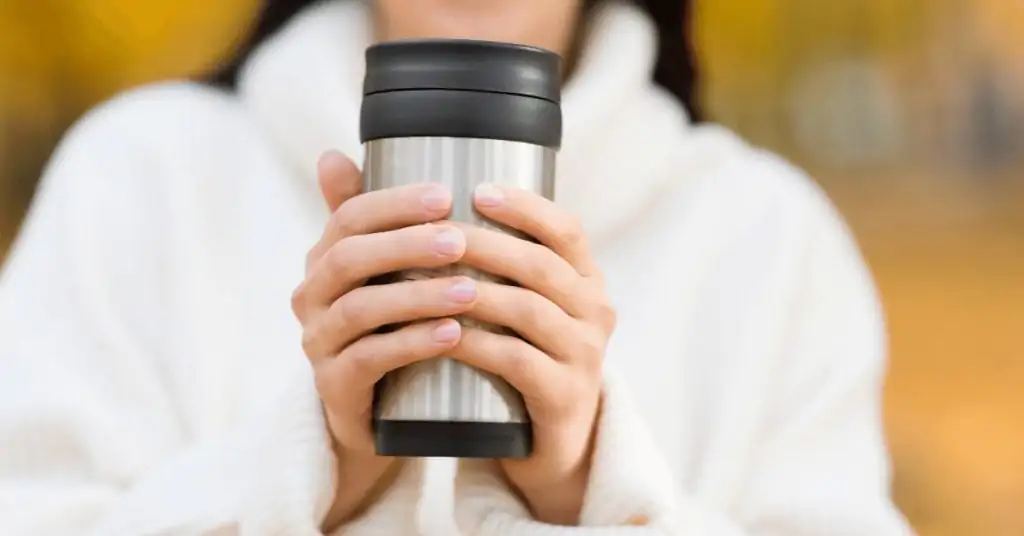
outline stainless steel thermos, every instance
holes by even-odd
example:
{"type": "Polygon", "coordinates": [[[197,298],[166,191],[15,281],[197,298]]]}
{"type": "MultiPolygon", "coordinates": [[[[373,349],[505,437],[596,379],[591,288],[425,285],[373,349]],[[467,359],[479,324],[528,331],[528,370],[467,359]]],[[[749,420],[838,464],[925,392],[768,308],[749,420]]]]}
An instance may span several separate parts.
{"type": "MultiPolygon", "coordinates": [[[[360,131],[365,150],[364,181],[368,191],[422,182],[441,182],[452,190],[453,204],[449,219],[516,233],[486,221],[473,209],[472,194],[480,183],[496,183],[529,190],[551,198],[553,194],[556,153],[561,141],[560,59],[556,54],[536,48],[502,43],[448,39],[400,41],[377,44],[367,49],[360,131]]],[[[532,452],[532,430],[522,397],[502,379],[445,357],[410,365],[389,374],[378,384],[375,394],[373,426],[377,453],[390,456],[479,458],[526,457],[532,452]]],[[[495,278],[460,265],[439,270],[406,272],[389,275],[394,280],[464,274],[482,280],[495,278]]],[[[475,326],[514,336],[495,326],[475,326]]],[[[463,325],[471,325],[469,319],[459,318],[463,325]]]]}

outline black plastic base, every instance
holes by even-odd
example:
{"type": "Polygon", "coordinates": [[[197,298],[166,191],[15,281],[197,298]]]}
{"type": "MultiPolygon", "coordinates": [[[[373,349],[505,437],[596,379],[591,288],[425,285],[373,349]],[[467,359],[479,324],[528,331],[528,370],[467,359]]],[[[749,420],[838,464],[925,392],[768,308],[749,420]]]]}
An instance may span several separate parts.
{"type": "Polygon", "coordinates": [[[403,457],[497,458],[515,458],[528,457],[532,451],[532,429],[529,423],[460,422],[444,421],[399,421],[374,419],[373,426],[377,455],[403,457]]]}

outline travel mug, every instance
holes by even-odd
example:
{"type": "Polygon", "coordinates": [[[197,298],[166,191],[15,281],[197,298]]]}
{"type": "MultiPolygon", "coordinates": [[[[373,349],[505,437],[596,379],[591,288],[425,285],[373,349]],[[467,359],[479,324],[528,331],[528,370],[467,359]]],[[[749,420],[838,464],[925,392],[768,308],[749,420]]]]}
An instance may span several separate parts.
{"type": "MultiPolygon", "coordinates": [[[[482,183],[494,183],[532,191],[549,198],[553,197],[556,154],[561,142],[560,57],[539,48],[492,42],[441,39],[385,42],[367,49],[360,132],[365,154],[363,173],[366,191],[424,182],[443,183],[454,195],[449,219],[527,237],[485,219],[475,211],[472,200],[475,187],[482,183]]],[[[521,395],[500,378],[443,356],[392,371],[376,387],[372,428],[378,455],[411,457],[501,458],[530,456],[532,448],[532,429],[521,395]]],[[[458,265],[438,270],[418,270],[389,275],[392,281],[463,274],[479,280],[498,281],[493,276],[458,265]]],[[[500,327],[475,324],[468,318],[459,318],[460,323],[514,336],[500,327]]]]}

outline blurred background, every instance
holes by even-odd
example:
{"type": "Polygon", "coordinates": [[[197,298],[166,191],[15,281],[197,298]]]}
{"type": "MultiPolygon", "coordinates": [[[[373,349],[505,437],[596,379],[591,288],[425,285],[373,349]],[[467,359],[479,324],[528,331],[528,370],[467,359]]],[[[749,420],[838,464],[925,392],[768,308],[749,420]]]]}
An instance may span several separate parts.
{"type": "MultiPolygon", "coordinates": [[[[886,400],[887,425],[896,468],[895,492],[900,505],[922,536],[1024,536],[1024,344],[1024,186],[1024,0],[697,0],[698,45],[704,77],[703,100],[712,118],[806,167],[828,190],[855,230],[881,288],[890,326],[892,361],[886,400]]],[[[49,152],[66,127],[92,105],[127,87],[169,77],[202,76],[226,57],[248,29],[258,7],[258,0],[75,0],[0,0],[0,259],[15,232],[49,152]]]]}

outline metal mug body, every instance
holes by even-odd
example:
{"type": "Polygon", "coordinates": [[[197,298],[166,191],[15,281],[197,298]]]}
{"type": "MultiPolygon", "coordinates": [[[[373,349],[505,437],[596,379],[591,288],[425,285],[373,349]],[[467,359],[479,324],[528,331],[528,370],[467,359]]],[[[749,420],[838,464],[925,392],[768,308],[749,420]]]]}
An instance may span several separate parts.
{"type": "MultiPolygon", "coordinates": [[[[376,43],[367,49],[360,119],[360,139],[364,145],[363,180],[368,191],[426,182],[443,183],[454,196],[449,219],[527,238],[520,233],[486,220],[475,211],[472,197],[478,184],[489,183],[531,191],[549,198],[553,197],[556,153],[562,142],[561,57],[550,51],[517,44],[461,39],[417,39],[376,43]]],[[[376,386],[372,421],[375,447],[378,455],[408,457],[502,458],[529,456],[532,452],[532,429],[522,396],[502,379],[443,356],[389,372],[376,386]]],[[[375,278],[370,284],[385,284],[392,281],[464,275],[480,280],[496,280],[493,276],[457,264],[434,270],[411,270],[375,278]]],[[[501,326],[482,325],[464,317],[457,319],[465,326],[516,336],[501,326]]],[[[399,328],[385,325],[381,331],[399,328]]]]}
{"type": "MultiPolygon", "coordinates": [[[[549,198],[553,196],[556,151],[551,148],[522,142],[487,139],[440,137],[411,137],[371,140],[365,145],[364,182],[368,191],[426,182],[441,183],[452,191],[451,220],[490,228],[501,232],[519,234],[479,216],[473,205],[473,192],[479,184],[490,183],[528,190],[549,198]]],[[[374,421],[469,423],[528,424],[529,418],[520,394],[502,379],[449,358],[441,357],[407,366],[387,374],[378,387],[374,410],[374,421]]],[[[442,269],[410,271],[392,275],[397,280],[464,275],[480,280],[498,281],[494,276],[456,264],[442,269]]],[[[460,323],[504,333],[501,327],[484,325],[459,317],[460,323]]]]}

